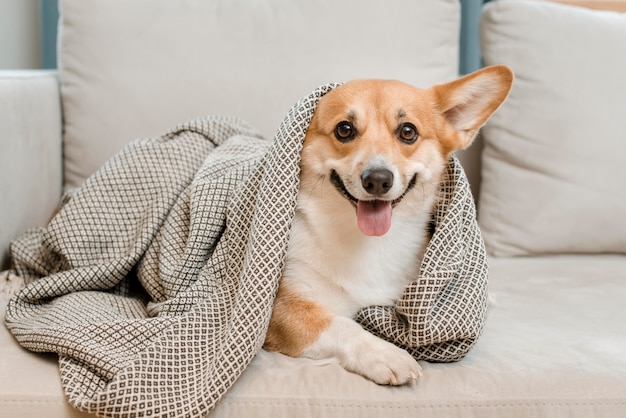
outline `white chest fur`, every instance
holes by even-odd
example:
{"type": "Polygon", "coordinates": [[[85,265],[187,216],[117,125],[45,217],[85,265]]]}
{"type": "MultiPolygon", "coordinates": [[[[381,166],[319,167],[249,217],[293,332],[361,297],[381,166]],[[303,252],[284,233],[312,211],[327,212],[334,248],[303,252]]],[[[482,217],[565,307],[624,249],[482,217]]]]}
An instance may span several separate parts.
{"type": "Polygon", "coordinates": [[[303,196],[299,201],[297,212],[293,222],[283,279],[283,283],[300,294],[317,302],[339,315],[353,317],[359,309],[372,305],[392,305],[401,296],[406,285],[417,278],[425,232],[425,225],[430,215],[427,210],[419,214],[405,208],[394,208],[391,230],[382,237],[365,236],[357,227],[354,209],[344,202],[337,202],[338,208],[317,207],[315,203],[303,196]]]}

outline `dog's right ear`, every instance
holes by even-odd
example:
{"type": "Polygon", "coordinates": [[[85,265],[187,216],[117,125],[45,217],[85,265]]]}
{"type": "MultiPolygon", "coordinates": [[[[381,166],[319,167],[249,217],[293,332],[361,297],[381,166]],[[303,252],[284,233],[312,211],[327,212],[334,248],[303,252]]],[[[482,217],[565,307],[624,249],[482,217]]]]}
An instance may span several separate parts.
{"type": "Polygon", "coordinates": [[[435,97],[438,102],[439,108],[447,122],[457,133],[458,142],[455,148],[465,148],[470,145],[479,130],[504,101],[508,95],[514,79],[513,72],[509,67],[502,65],[496,65],[479,70],[449,83],[434,86],[435,97]]]}

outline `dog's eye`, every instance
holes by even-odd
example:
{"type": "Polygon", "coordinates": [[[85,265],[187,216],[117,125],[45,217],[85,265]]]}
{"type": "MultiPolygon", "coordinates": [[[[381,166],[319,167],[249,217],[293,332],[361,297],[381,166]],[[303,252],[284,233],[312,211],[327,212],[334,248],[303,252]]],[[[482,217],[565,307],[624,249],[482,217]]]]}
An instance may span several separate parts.
{"type": "Polygon", "coordinates": [[[354,138],[356,134],[355,130],[351,122],[345,121],[341,121],[343,122],[339,122],[335,128],[334,134],[339,141],[344,142],[348,141],[354,138]]]}
{"type": "Polygon", "coordinates": [[[412,144],[416,141],[418,137],[418,133],[416,128],[413,124],[409,123],[404,123],[399,127],[398,134],[399,139],[408,144],[412,144]]]}

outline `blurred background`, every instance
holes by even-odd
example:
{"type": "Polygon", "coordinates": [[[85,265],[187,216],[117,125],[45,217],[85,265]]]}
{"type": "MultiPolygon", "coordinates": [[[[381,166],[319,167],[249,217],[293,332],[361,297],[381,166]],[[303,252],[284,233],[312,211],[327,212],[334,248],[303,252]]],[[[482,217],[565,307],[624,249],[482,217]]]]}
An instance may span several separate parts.
{"type": "Polygon", "coordinates": [[[21,69],[56,68],[56,38],[58,14],[57,5],[57,0],[0,0],[0,69],[21,69]]]}

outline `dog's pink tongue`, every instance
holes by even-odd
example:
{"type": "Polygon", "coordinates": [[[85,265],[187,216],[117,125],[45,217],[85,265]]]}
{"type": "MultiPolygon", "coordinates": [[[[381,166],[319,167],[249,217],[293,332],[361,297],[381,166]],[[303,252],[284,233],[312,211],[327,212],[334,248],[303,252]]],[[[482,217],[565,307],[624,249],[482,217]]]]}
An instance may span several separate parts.
{"type": "Polygon", "coordinates": [[[382,201],[378,200],[372,201],[363,201],[359,200],[357,203],[357,220],[359,229],[366,235],[371,236],[381,236],[387,233],[391,225],[391,219],[392,209],[390,201],[382,201]]]}

